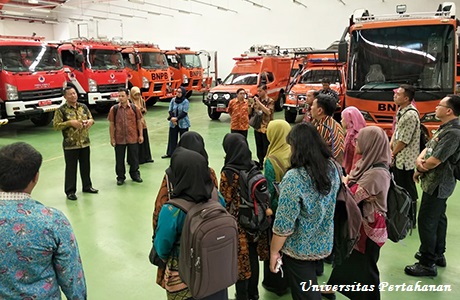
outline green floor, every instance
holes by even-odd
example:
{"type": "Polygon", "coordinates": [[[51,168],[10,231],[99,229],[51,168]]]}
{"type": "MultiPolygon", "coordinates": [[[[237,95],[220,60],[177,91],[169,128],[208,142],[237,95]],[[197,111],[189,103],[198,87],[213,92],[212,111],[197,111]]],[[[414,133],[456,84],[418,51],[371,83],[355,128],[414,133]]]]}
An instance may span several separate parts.
{"type": "MultiPolygon", "coordinates": [[[[70,220],[75,230],[82,257],[88,289],[89,299],[104,300],[108,299],[125,300],[166,299],[165,293],[154,281],[156,270],[148,261],[147,256],[151,246],[151,220],[154,202],[164,171],[168,166],[170,160],[163,160],[159,157],[165,153],[167,141],[168,125],[166,120],[168,107],[168,103],[160,103],[148,109],[147,120],[154,163],[141,166],[140,171],[144,182],[140,184],[127,180],[126,184],[120,187],[116,185],[114,165],[114,152],[109,143],[108,123],[105,116],[95,114],[96,123],[91,130],[92,176],[93,186],[101,191],[97,195],[77,193],[79,200],[74,202],[66,200],[63,190],[64,164],[61,133],[53,130],[52,126],[37,128],[28,121],[10,124],[0,127],[0,145],[21,141],[29,142],[43,154],[44,161],[40,174],[40,181],[33,194],[34,198],[45,204],[62,210],[70,220]]],[[[460,259],[454,252],[460,248],[459,230],[460,226],[460,187],[448,202],[449,227],[447,246],[447,268],[439,268],[437,278],[417,278],[406,276],[403,271],[404,266],[415,262],[413,255],[419,246],[417,230],[402,243],[396,244],[389,242],[383,246],[379,263],[382,282],[387,282],[391,285],[414,284],[420,279],[420,284],[440,285],[445,284],[451,286],[452,292],[382,292],[382,299],[440,299],[460,299],[460,259]]],[[[219,173],[224,161],[224,153],[221,146],[223,137],[229,130],[229,116],[224,114],[219,121],[212,121],[207,117],[206,108],[201,102],[201,97],[192,97],[190,112],[192,130],[200,132],[205,139],[210,165],[219,173]]],[[[290,295],[278,298],[260,288],[261,299],[291,299],[290,295]]],[[[327,281],[331,268],[327,265],[325,275],[319,278],[320,283],[327,281]]],[[[249,132],[250,147],[255,150],[253,133],[249,132]]],[[[229,295],[233,298],[234,290],[233,286],[229,291],[229,295]]],[[[276,113],[276,118],[283,118],[283,113],[276,113]]],[[[337,299],[346,299],[338,295],[337,299]]],[[[81,189],[81,181],[77,183],[81,189]]]]}

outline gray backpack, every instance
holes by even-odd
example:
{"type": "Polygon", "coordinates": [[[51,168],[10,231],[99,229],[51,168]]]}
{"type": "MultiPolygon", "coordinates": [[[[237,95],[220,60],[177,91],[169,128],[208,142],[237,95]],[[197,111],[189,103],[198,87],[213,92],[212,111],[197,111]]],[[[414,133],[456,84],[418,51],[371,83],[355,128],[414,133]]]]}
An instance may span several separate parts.
{"type": "MultiPolygon", "coordinates": [[[[186,283],[194,299],[200,299],[213,294],[231,286],[237,281],[238,275],[237,265],[238,257],[237,247],[238,243],[238,232],[236,220],[219,202],[215,201],[215,196],[214,198],[204,203],[194,203],[178,198],[172,199],[166,202],[179,208],[187,214],[180,239],[179,268],[179,274],[184,283],[186,283]]],[[[216,194],[217,190],[212,193],[216,194]]]]}

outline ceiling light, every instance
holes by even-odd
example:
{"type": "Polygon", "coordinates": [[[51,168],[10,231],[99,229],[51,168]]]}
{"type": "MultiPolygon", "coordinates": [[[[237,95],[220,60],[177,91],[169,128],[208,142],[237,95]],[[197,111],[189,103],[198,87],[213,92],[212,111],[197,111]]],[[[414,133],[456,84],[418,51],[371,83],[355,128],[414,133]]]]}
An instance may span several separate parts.
{"type": "Polygon", "coordinates": [[[182,10],[178,10],[179,13],[185,14],[189,14],[192,12],[182,10]]]}
{"type": "Polygon", "coordinates": [[[11,11],[2,11],[3,16],[4,15],[19,16],[24,16],[24,13],[23,12],[11,11]]]}
{"type": "Polygon", "coordinates": [[[145,2],[145,0],[128,0],[128,2],[131,2],[140,4],[144,4],[145,2]]]}
{"type": "Polygon", "coordinates": [[[107,20],[107,18],[105,17],[93,16],[94,19],[103,20],[107,20]]]}
{"type": "Polygon", "coordinates": [[[38,4],[38,0],[28,0],[28,3],[33,4],[38,4]]]}
{"type": "Polygon", "coordinates": [[[131,15],[125,14],[121,14],[120,12],[119,16],[123,17],[132,18],[134,17],[131,15]]]}
{"type": "Polygon", "coordinates": [[[45,13],[50,13],[51,11],[52,10],[40,8],[32,8],[31,11],[45,13]]]}

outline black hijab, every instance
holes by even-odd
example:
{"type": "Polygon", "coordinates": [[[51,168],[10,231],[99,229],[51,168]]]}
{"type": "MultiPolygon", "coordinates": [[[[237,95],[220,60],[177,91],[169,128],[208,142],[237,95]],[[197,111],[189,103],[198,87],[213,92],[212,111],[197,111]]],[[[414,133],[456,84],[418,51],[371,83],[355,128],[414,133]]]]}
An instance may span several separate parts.
{"type": "Polygon", "coordinates": [[[210,199],[214,186],[210,176],[208,164],[204,157],[195,151],[189,150],[179,146],[174,152],[171,158],[171,169],[175,179],[175,183],[172,197],[184,198],[185,200],[197,203],[200,202],[204,202],[210,199]]]}
{"type": "Polygon", "coordinates": [[[182,92],[182,94],[180,98],[176,96],[175,99],[175,103],[179,104],[183,102],[186,98],[186,90],[185,88],[181,86],[180,88],[182,92]]]}
{"type": "Polygon", "coordinates": [[[198,133],[193,131],[188,131],[182,135],[178,144],[179,147],[183,147],[190,150],[197,152],[200,154],[208,161],[208,155],[205,149],[205,145],[203,137],[198,133]]]}
{"type": "Polygon", "coordinates": [[[226,154],[225,160],[224,167],[231,167],[238,170],[249,170],[254,166],[254,162],[252,160],[252,154],[249,148],[246,138],[242,135],[238,133],[229,133],[225,135],[223,142],[223,147],[226,154]]]}

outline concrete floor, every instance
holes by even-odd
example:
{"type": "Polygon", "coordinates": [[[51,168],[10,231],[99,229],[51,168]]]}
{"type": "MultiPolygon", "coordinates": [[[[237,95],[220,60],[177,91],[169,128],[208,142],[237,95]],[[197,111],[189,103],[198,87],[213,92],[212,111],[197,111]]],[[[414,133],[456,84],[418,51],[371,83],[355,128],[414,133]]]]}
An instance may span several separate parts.
{"type": "MultiPolygon", "coordinates": [[[[0,128],[0,146],[21,140],[30,143],[42,153],[44,160],[41,170],[39,183],[33,193],[33,197],[45,204],[62,210],[70,220],[75,231],[83,262],[87,282],[89,299],[104,300],[108,299],[125,300],[166,299],[165,292],[155,284],[155,267],[149,264],[147,257],[151,246],[152,227],[151,222],[154,201],[165,169],[169,166],[169,161],[160,158],[166,151],[168,128],[167,118],[168,103],[159,103],[149,109],[147,116],[152,153],[155,163],[142,165],[140,169],[144,182],[140,184],[127,180],[125,185],[118,187],[116,183],[114,165],[114,152],[109,143],[108,122],[105,115],[94,114],[96,123],[91,130],[92,180],[95,188],[101,190],[97,195],[77,193],[78,201],[67,201],[63,189],[64,162],[61,133],[53,130],[52,126],[38,128],[28,121],[9,124],[0,128]]],[[[444,284],[451,285],[452,292],[382,292],[382,299],[386,300],[393,299],[416,300],[429,299],[460,299],[460,259],[454,252],[460,248],[460,217],[460,187],[448,201],[449,226],[447,248],[447,268],[438,268],[438,276],[434,278],[415,278],[404,275],[403,269],[405,265],[415,262],[413,255],[417,251],[419,243],[417,230],[401,243],[395,244],[390,241],[382,248],[379,264],[382,282],[398,285],[415,283],[437,285],[444,284]]],[[[210,164],[218,173],[223,166],[224,154],[222,147],[223,136],[229,131],[229,115],[223,115],[219,121],[212,121],[208,118],[205,107],[201,102],[201,96],[192,97],[190,110],[191,130],[198,131],[205,139],[210,164]]],[[[261,299],[291,299],[290,295],[279,298],[260,287],[261,299]]],[[[325,275],[319,278],[319,282],[327,281],[331,268],[326,264],[325,275]]],[[[255,158],[255,150],[253,133],[249,132],[249,142],[255,158]]],[[[284,113],[276,113],[276,118],[283,118],[284,113]]],[[[229,288],[231,299],[234,292],[234,287],[229,288]]],[[[339,295],[336,299],[346,299],[339,295]]],[[[81,190],[81,181],[77,186],[81,190]]]]}

